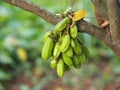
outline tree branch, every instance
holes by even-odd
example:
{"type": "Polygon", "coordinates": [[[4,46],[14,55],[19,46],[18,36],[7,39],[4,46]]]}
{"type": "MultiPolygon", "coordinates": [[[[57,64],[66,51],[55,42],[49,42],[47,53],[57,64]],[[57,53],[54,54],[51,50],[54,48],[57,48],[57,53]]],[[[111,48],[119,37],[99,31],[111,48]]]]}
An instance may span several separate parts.
{"type": "Polygon", "coordinates": [[[108,18],[108,12],[106,2],[106,0],[91,0],[94,6],[95,14],[99,25],[102,25],[100,24],[104,23],[104,21],[108,20],[109,16],[108,18]]]}
{"type": "Polygon", "coordinates": [[[77,22],[78,28],[80,32],[85,32],[103,41],[105,41],[105,38],[106,34],[104,30],[90,23],[83,20],[81,20],[77,22]]]}
{"type": "MultiPolygon", "coordinates": [[[[118,44],[119,43],[120,45],[120,13],[119,0],[107,0],[108,11],[109,13],[110,27],[110,31],[112,38],[112,39],[114,42],[114,43],[118,44]]],[[[119,45],[119,47],[120,47],[120,46],[119,45]]]]}
{"type": "Polygon", "coordinates": [[[62,19],[60,18],[48,11],[43,8],[36,5],[31,2],[30,2],[27,0],[3,0],[6,2],[20,8],[26,11],[28,11],[33,13],[39,16],[45,20],[46,21],[50,23],[55,24],[62,19]]]}
{"type": "MultiPolygon", "coordinates": [[[[48,22],[54,24],[58,23],[61,19],[62,18],[58,17],[57,16],[42,8],[36,5],[35,5],[32,3],[26,0],[3,0],[6,2],[13,5],[18,7],[22,9],[33,13],[39,16],[48,22]]],[[[94,36],[102,40],[103,40],[104,37],[102,36],[105,36],[103,30],[98,27],[87,22],[82,20],[82,22],[81,20],[78,24],[80,30],[79,31],[85,32],[94,36]]]]}
{"type": "MultiPolygon", "coordinates": [[[[112,42],[111,34],[113,34],[109,32],[109,28],[109,27],[106,28],[108,28],[106,31],[104,28],[104,30],[94,25],[92,25],[92,24],[82,20],[81,20],[77,22],[77,25],[80,32],[84,32],[93,36],[105,42],[116,54],[116,55],[120,57],[120,44],[119,42],[117,46],[115,43],[112,42]]],[[[60,21],[61,20],[63,19],[59,17],[58,17],[45,9],[43,9],[43,8],[36,5],[32,3],[27,0],[3,0],[6,2],[10,4],[20,8],[26,11],[31,12],[36,15],[39,16],[48,22],[54,24],[54,25],[60,21]]],[[[110,9],[109,12],[109,17],[113,18],[112,16],[118,16],[116,18],[114,17],[114,19],[113,21],[112,19],[110,20],[114,22],[110,24],[113,25],[117,22],[118,23],[120,22],[119,19],[120,21],[120,14],[117,13],[117,10],[115,10],[116,7],[114,6],[112,10],[110,11],[110,9]],[[110,15],[110,13],[114,13],[112,12],[111,11],[114,11],[115,14],[110,15]]],[[[101,17],[102,14],[102,19],[103,21],[107,19],[108,17],[108,13],[106,12],[106,4],[103,4],[104,6],[105,8],[102,9],[98,9],[97,13],[100,12],[102,13],[99,13],[101,17]]],[[[114,29],[113,29],[111,25],[110,28],[112,29],[112,31],[115,29],[114,33],[118,36],[117,32],[118,30],[118,26],[119,28],[118,24],[117,24],[114,29]]],[[[114,2],[114,3],[116,6],[116,1],[112,0],[108,0],[109,2],[111,2],[109,1],[114,2]]],[[[98,1],[104,1],[106,0],[92,0],[93,2],[98,1]]],[[[108,3],[108,6],[110,7],[109,5],[112,3],[108,3]]],[[[102,2],[98,2],[100,3],[102,2]]],[[[103,5],[101,4],[99,4],[101,5],[103,5]]],[[[120,36],[120,33],[119,34],[120,36]]]]}

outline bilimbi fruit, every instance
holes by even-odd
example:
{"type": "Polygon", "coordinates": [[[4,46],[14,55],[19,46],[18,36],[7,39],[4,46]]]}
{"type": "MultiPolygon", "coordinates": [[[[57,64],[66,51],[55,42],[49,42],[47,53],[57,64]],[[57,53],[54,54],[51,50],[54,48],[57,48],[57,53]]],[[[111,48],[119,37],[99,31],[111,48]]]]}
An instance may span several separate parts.
{"type": "Polygon", "coordinates": [[[89,56],[89,51],[85,45],[84,46],[84,42],[78,33],[79,33],[78,30],[76,23],[74,21],[74,25],[72,19],[73,13],[69,15],[69,14],[70,13],[66,14],[62,20],[56,24],[54,31],[49,31],[45,34],[44,39],[44,44],[42,50],[42,57],[44,60],[48,60],[51,59],[50,64],[51,68],[56,69],[56,71],[59,77],[62,77],[64,75],[65,71],[67,71],[74,67],[74,68],[79,69],[82,65],[86,63],[89,56]],[[68,16],[72,15],[71,16],[71,17],[68,16]]]}

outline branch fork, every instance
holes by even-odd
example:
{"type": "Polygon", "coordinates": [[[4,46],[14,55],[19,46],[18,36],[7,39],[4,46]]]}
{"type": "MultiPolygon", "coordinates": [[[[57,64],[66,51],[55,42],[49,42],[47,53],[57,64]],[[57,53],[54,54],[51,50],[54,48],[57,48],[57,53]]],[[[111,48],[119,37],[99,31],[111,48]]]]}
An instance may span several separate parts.
{"type": "MultiPolygon", "coordinates": [[[[101,27],[106,27],[104,28],[98,27],[90,23],[83,20],[78,21],[77,24],[79,31],[84,32],[93,36],[101,40],[107,44],[114,52],[119,58],[120,56],[120,9],[119,5],[118,0],[91,0],[95,8],[95,11],[99,24],[103,26],[101,27]],[[107,20],[109,20],[110,21],[108,24],[108,21],[107,22],[107,24],[105,21],[107,20]],[[109,24],[110,23],[110,26],[109,24]]],[[[32,13],[42,18],[46,21],[50,23],[55,25],[56,24],[61,20],[62,20],[62,18],[57,16],[57,15],[54,14],[39,6],[38,6],[27,0],[3,0],[3,1],[8,3],[12,5],[20,8],[24,10],[32,13]]]]}

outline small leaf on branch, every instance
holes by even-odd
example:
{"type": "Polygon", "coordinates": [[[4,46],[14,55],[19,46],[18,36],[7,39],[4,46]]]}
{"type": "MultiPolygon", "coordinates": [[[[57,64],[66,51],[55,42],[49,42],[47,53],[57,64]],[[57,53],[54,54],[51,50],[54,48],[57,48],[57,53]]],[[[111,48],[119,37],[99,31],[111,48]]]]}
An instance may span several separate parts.
{"type": "Polygon", "coordinates": [[[85,17],[86,15],[86,11],[83,9],[80,10],[74,13],[74,15],[72,19],[73,22],[77,21],[85,17]]]}

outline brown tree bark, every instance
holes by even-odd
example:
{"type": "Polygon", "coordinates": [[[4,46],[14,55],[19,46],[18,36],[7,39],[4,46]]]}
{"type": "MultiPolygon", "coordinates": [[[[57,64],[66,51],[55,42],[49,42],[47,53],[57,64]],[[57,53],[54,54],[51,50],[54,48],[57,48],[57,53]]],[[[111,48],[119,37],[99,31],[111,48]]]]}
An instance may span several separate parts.
{"type": "Polygon", "coordinates": [[[119,0],[92,0],[93,5],[94,5],[96,17],[98,21],[99,25],[100,25],[106,21],[107,20],[111,21],[110,22],[110,25],[106,26],[106,28],[104,28],[104,31],[108,32],[106,33],[106,37],[105,40],[103,40],[113,51],[119,58],[120,56],[120,11],[119,0]]]}
{"type": "MultiPolygon", "coordinates": [[[[109,20],[110,21],[110,25],[106,25],[104,28],[98,27],[94,25],[83,20],[82,20],[78,22],[77,23],[78,27],[80,32],[83,32],[91,35],[101,40],[109,46],[118,57],[120,57],[120,5],[119,0],[91,0],[94,6],[97,20],[98,20],[99,25],[103,24],[106,20],[109,20]]],[[[12,5],[20,8],[29,12],[31,12],[42,18],[46,21],[50,23],[55,25],[55,24],[61,20],[63,19],[55,15],[43,8],[36,5],[32,3],[27,0],[2,0],[12,5]]]]}

